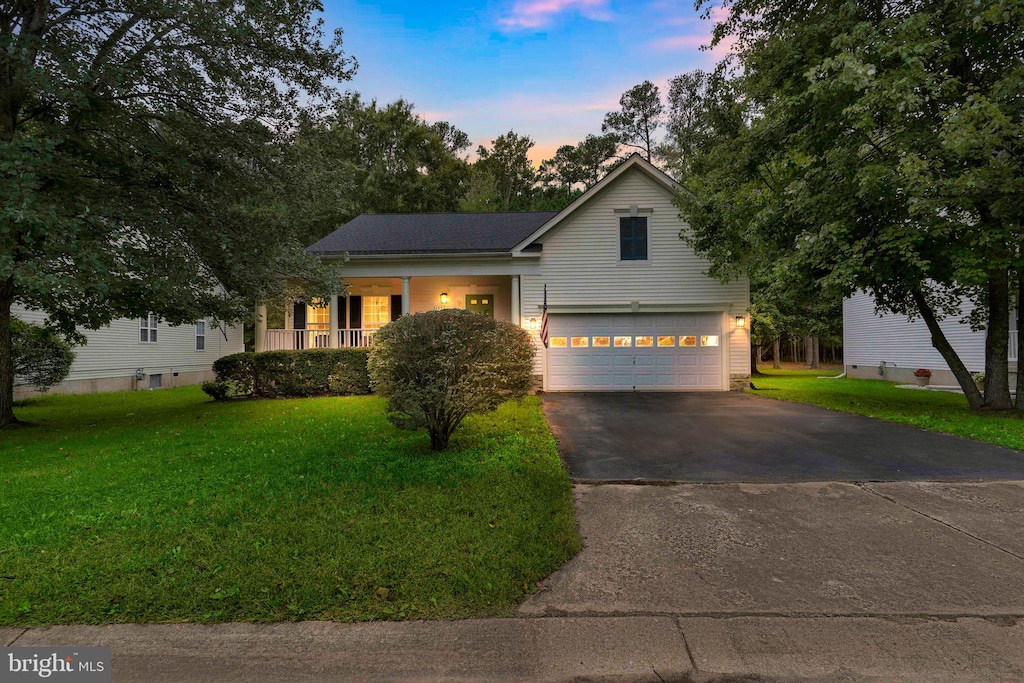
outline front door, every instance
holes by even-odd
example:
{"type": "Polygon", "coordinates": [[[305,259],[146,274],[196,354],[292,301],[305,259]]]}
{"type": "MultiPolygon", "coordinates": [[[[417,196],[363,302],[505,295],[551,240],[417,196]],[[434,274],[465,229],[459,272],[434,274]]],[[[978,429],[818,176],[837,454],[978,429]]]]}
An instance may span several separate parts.
{"type": "Polygon", "coordinates": [[[482,314],[494,318],[494,297],[490,294],[466,294],[466,309],[471,312],[482,314]]]}

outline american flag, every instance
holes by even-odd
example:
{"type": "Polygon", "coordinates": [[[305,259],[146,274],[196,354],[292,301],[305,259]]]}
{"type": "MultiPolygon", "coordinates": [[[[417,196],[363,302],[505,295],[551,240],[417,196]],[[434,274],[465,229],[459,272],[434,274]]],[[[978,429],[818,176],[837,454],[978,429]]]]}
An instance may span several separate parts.
{"type": "Polygon", "coordinates": [[[541,322],[540,338],[545,348],[549,347],[548,325],[547,300],[546,283],[544,286],[544,292],[541,322]]]}

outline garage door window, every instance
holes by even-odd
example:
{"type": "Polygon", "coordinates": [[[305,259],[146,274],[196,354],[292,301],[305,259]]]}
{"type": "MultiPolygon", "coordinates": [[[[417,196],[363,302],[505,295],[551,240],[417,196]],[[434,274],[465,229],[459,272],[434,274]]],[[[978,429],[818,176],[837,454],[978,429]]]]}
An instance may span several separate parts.
{"type": "Polygon", "coordinates": [[[580,347],[589,347],[589,337],[581,336],[575,336],[571,338],[571,346],[575,348],[580,347]]]}
{"type": "Polygon", "coordinates": [[[632,343],[632,336],[614,336],[614,345],[617,347],[631,347],[632,343]]]}
{"type": "Polygon", "coordinates": [[[594,336],[593,339],[593,347],[610,347],[610,337],[604,336],[594,336]]]}
{"type": "Polygon", "coordinates": [[[701,337],[701,346],[710,347],[717,347],[719,344],[719,339],[717,335],[706,335],[701,337]]]}
{"type": "Polygon", "coordinates": [[[549,341],[550,347],[559,348],[565,348],[567,345],[567,337],[551,337],[549,341]]]}
{"type": "Polygon", "coordinates": [[[688,335],[686,336],[679,336],[679,346],[684,347],[697,347],[697,340],[696,336],[688,335]]]}
{"type": "Polygon", "coordinates": [[[653,336],[636,336],[636,347],[653,347],[653,336]]]}
{"type": "Polygon", "coordinates": [[[660,347],[675,347],[675,336],[658,336],[657,341],[657,345],[660,347]]]}

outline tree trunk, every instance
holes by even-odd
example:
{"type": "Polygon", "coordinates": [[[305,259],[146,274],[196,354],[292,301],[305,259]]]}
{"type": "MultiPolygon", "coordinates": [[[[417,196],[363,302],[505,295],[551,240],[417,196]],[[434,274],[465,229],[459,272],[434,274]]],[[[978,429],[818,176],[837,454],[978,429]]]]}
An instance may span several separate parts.
{"type": "Polygon", "coordinates": [[[971,374],[967,369],[949,342],[941,328],[933,312],[921,291],[915,289],[911,293],[920,314],[931,334],[931,341],[934,348],[938,351],[952,371],[965,395],[971,410],[977,410],[983,406],[983,399],[971,374]]]}
{"type": "Polygon", "coordinates": [[[1017,274],[1018,284],[1018,293],[1016,305],[1016,325],[1018,334],[1017,351],[1016,386],[1016,407],[1018,411],[1024,411],[1024,381],[1022,381],[1022,362],[1024,362],[1024,324],[1022,321],[1024,310],[1024,267],[1020,267],[1017,274]]]}
{"type": "Polygon", "coordinates": [[[1009,309],[1009,278],[1007,269],[994,269],[988,273],[988,289],[987,293],[988,313],[988,327],[985,346],[985,379],[984,406],[1007,411],[1012,408],[1009,390],[1008,365],[1009,309]]]}
{"type": "Polygon", "coordinates": [[[820,369],[819,346],[819,340],[815,337],[811,337],[811,348],[810,367],[813,369],[820,369]]]}
{"type": "Polygon", "coordinates": [[[750,348],[750,365],[751,369],[750,374],[753,376],[762,375],[758,367],[758,363],[760,354],[760,345],[751,343],[750,348]]]}
{"type": "Polygon", "coordinates": [[[780,340],[778,337],[773,340],[772,344],[773,362],[773,369],[781,369],[781,361],[780,357],[781,347],[780,340]]]}
{"type": "Polygon", "coordinates": [[[13,354],[11,320],[14,297],[14,290],[13,275],[6,280],[0,283],[0,429],[13,425],[17,422],[13,410],[14,373],[13,368],[13,354]]]}
{"type": "Polygon", "coordinates": [[[804,364],[810,367],[813,359],[813,341],[811,337],[805,336],[803,339],[803,358],[804,364]]]}

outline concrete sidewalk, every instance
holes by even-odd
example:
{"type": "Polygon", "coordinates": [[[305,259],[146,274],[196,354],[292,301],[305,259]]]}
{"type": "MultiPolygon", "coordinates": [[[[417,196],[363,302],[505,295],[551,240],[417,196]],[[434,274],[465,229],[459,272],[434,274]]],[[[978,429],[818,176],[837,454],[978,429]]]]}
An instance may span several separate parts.
{"type": "Polygon", "coordinates": [[[558,617],[459,621],[346,624],[318,622],[276,624],[71,626],[0,631],[3,642],[19,645],[106,645],[112,647],[114,681],[148,683],[210,683],[248,681],[695,681],[1019,681],[1024,679],[1024,626],[1011,620],[841,618],[639,616],[631,617],[558,617]]]}

